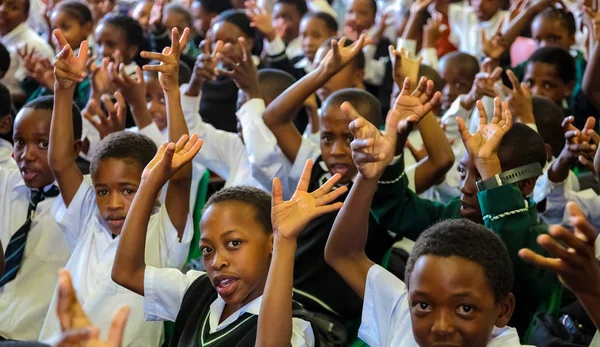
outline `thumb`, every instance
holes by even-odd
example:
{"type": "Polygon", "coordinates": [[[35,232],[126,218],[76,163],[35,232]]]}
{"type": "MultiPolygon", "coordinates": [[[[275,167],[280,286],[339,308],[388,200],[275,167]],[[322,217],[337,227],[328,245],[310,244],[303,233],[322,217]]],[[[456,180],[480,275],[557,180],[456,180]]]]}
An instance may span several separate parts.
{"type": "Polygon", "coordinates": [[[273,180],[272,185],[272,207],[274,207],[282,203],[283,203],[283,195],[281,182],[279,178],[275,177],[273,180]]]}

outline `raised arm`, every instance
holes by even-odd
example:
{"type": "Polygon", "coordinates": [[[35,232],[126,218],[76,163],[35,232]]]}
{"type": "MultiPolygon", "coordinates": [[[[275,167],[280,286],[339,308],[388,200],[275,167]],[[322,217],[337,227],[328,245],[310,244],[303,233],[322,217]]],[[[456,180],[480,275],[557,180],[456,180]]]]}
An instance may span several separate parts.
{"type": "Polygon", "coordinates": [[[54,34],[61,50],[55,63],[55,98],[51,125],[48,160],[51,169],[57,181],[64,204],[68,207],[75,195],[83,179],[83,175],[77,166],[75,161],[78,155],[81,143],[79,139],[74,139],[72,112],[73,96],[76,84],[84,79],[88,48],[87,40],[82,42],[79,56],[75,55],[72,49],[60,31],[55,29],[54,34]]]}
{"type": "Polygon", "coordinates": [[[302,139],[301,135],[292,122],[293,116],[298,109],[302,106],[305,100],[345,66],[358,54],[367,42],[365,35],[361,35],[360,39],[355,42],[351,46],[343,47],[347,38],[332,41],[330,50],[317,68],[289,88],[271,103],[264,112],[264,121],[271,130],[277,139],[279,147],[290,162],[294,162],[301,144],[302,139]]]}
{"type": "Polygon", "coordinates": [[[141,67],[136,67],[136,79],[131,78],[125,71],[125,65],[121,63],[119,66],[111,62],[108,66],[108,75],[111,82],[123,96],[131,111],[135,123],[138,129],[143,129],[153,122],[152,117],[147,107],[146,98],[146,87],[141,67]]]}
{"type": "MultiPolygon", "coordinates": [[[[597,33],[593,35],[590,35],[590,39],[595,41],[592,49],[589,58],[585,71],[582,84],[582,89],[586,96],[594,105],[598,109],[600,109],[600,82],[597,77],[600,75],[600,45],[597,44],[600,39],[597,33]]],[[[600,31],[600,12],[596,12],[585,6],[585,11],[587,15],[593,23],[594,32],[600,31]]]]}
{"type": "MultiPolygon", "coordinates": [[[[167,105],[168,139],[172,142],[177,141],[181,136],[189,134],[181,106],[181,97],[179,87],[179,64],[181,52],[185,48],[189,34],[189,30],[187,27],[181,36],[178,32],[177,28],[172,29],[172,46],[164,49],[163,54],[143,51],[142,57],[161,61],[161,65],[146,65],[142,68],[147,71],[155,71],[159,73],[159,80],[164,92],[167,105]]],[[[168,186],[165,204],[171,222],[176,229],[180,239],[182,236],[188,219],[189,211],[190,188],[192,177],[192,164],[190,163],[172,176],[168,186]]]]}
{"type": "Polygon", "coordinates": [[[273,256],[270,266],[258,320],[258,328],[256,346],[289,346],[292,334],[292,293],[294,266],[294,260],[297,244],[297,238],[299,234],[310,221],[322,215],[336,211],[343,206],[341,202],[330,204],[347,191],[347,187],[342,187],[332,191],[335,184],[341,176],[337,173],[319,189],[311,193],[307,193],[313,164],[310,159],[306,164],[296,191],[290,201],[283,202],[283,193],[281,182],[276,178],[273,183],[272,200],[272,221],[274,237],[273,256]]]}
{"type": "Polygon", "coordinates": [[[427,12],[428,7],[434,0],[416,0],[410,7],[410,14],[404,31],[402,37],[405,40],[416,40],[418,32],[421,31],[425,22],[425,16],[427,12]]]}
{"type": "MultiPolygon", "coordinates": [[[[121,234],[119,244],[112,271],[112,281],[140,295],[144,295],[145,251],[147,228],[155,202],[162,187],[169,179],[190,162],[200,149],[203,141],[199,140],[197,134],[190,137],[184,134],[177,143],[166,143],[161,146],[153,159],[144,170],[139,189],[135,196],[128,213],[121,234]]],[[[184,203],[189,206],[189,198],[184,203]]]]}

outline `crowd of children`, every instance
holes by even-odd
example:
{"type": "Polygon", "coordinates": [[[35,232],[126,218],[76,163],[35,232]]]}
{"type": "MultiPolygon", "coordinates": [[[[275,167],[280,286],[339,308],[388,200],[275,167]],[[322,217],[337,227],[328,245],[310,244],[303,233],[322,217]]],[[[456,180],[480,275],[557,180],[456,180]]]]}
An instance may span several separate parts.
{"type": "Polygon", "coordinates": [[[600,346],[600,56],[600,0],[463,0],[138,0],[0,0],[0,346],[141,346],[288,346],[297,347],[422,346],[507,347],[516,346],[600,346]]]}

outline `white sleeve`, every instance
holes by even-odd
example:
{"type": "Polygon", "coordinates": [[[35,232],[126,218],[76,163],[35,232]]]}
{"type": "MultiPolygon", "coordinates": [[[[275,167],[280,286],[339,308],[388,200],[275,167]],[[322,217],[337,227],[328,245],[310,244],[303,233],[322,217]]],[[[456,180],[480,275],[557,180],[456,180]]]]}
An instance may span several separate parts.
{"type": "Polygon", "coordinates": [[[397,38],[397,48],[395,49],[399,50],[402,48],[408,53],[412,53],[413,56],[416,56],[416,51],[417,41],[412,39],[397,38]]]}
{"type": "Polygon", "coordinates": [[[337,14],[336,12],[330,4],[325,0],[308,0],[307,3],[309,10],[314,13],[319,12],[323,12],[329,14],[335,18],[337,19],[337,14]]]}
{"type": "Polygon", "coordinates": [[[197,271],[189,271],[185,274],[177,269],[168,268],[162,269],[146,266],[144,277],[144,311],[146,320],[151,321],[175,321],[183,300],[185,294],[187,290],[194,281],[205,273],[197,271]]]}
{"type": "Polygon", "coordinates": [[[314,332],[313,331],[310,322],[303,320],[304,319],[294,317],[292,320],[293,326],[291,341],[291,347],[313,347],[315,344],[314,332]]]}
{"type": "Polygon", "coordinates": [[[404,283],[379,265],[373,265],[369,270],[367,277],[364,298],[361,321],[358,336],[370,346],[372,347],[400,345],[403,346],[411,346],[415,345],[412,330],[408,300],[408,294],[407,289],[404,283]],[[405,343],[399,343],[402,338],[405,343]]]}
{"type": "MultiPolygon", "coordinates": [[[[599,235],[596,240],[595,245],[595,253],[596,257],[600,262],[600,235],[599,235]]],[[[598,341],[599,343],[600,341],[600,340],[598,341]]]]}
{"type": "Polygon", "coordinates": [[[82,140],[87,139],[89,144],[88,151],[87,153],[80,152],[80,157],[81,157],[91,163],[91,159],[97,148],[101,140],[100,135],[97,129],[84,117],[82,117],[82,140]]]}
{"type": "Polygon", "coordinates": [[[62,202],[54,205],[53,214],[56,222],[64,233],[67,241],[71,249],[74,249],[82,235],[89,229],[88,226],[94,223],[93,219],[96,218],[96,213],[97,209],[95,195],[95,191],[92,185],[83,179],[76,193],[68,207],[62,202]]]}
{"type": "Polygon", "coordinates": [[[301,146],[299,147],[298,153],[289,173],[288,179],[289,181],[289,186],[295,189],[301,177],[305,165],[308,159],[312,159],[316,164],[316,160],[321,154],[321,150],[319,145],[308,139],[302,138],[301,146]]]}
{"type": "Polygon", "coordinates": [[[139,127],[137,132],[148,137],[155,143],[157,147],[159,147],[165,142],[168,140],[162,133],[155,122],[151,122],[150,124],[145,127],[140,129],[139,130],[139,127]]]}
{"type": "MultiPolygon", "coordinates": [[[[458,128],[458,124],[455,118],[460,117],[467,124],[469,123],[469,119],[474,109],[468,110],[462,107],[461,100],[466,95],[459,95],[442,117],[442,123],[447,125],[445,133],[449,141],[456,144],[457,142],[462,144],[462,142],[458,128]]],[[[457,160],[461,160],[458,157],[457,160]]]]}
{"type": "Polygon", "coordinates": [[[157,213],[151,216],[148,227],[145,256],[146,264],[157,267],[180,268],[186,263],[190,245],[193,235],[193,224],[189,213],[186,224],[181,240],[179,239],[177,230],[173,225],[169,217],[166,206],[163,204],[159,209],[157,213]]]}
{"type": "Polygon", "coordinates": [[[420,54],[421,59],[422,57],[422,64],[426,65],[436,70],[437,72],[438,68],[438,64],[439,62],[436,49],[434,48],[422,48],[420,54]]]}
{"type": "Polygon", "coordinates": [[[375,59],[366,59],[365,73],[364,77],[364,81],[370,84],[377,86],[381,86],[384,82],[386,66],[386,58],[382,58],[377,60],[375,59]]]}
{"type": "Polygon", "coordinates": [[[264,49],[267,55],[270,56],[276,56],[282,54],[286,49],[285,43],[283,42],[281,38],[277,36],[272,42],[268,42],[268,40],[264,38],[264,49]]]}
{"type": "Polygon", "coordinates": [[[448,11],[448,20],[450,31],[449,40],[454,46],[458,47],[460,46],[460,42],[465,36],[465,27],[468,23],[468,12],[467,7],[461,4],[449,4],[448,11]]]}
{"type": "Polygon", "coordinates": [[[183,84],[180,88],[181,102],[182,110],[186,123],[191,134],[191,129],[196,127],[200,123],[202,122],[199,111],[200,107],[200,103],[202,96],[202,92],[201,90],[198,96],[189,96],[185,94],[186,89],[187,91],[188,84],[183,84]]]}

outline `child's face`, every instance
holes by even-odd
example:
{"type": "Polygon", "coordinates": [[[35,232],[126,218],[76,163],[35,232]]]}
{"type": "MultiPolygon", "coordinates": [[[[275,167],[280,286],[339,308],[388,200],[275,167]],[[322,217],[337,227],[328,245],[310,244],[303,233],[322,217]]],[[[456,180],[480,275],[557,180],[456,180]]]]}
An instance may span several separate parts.
{"type": "Polygon", "coordinates": [[[359,34],[366,30],[370,29],[375,23],[376,15],[374,11],[370,0],[350,0],[348,3],[348,8],[346,13],[345,22],[345,26],[351,28],[354,32],[359,34]]]}
{"type": "Polygon", "coordinates": [[[501,5],[499,0],[471,0],[471,5],[474,9],[477,17],[480,22],[489,21],[497,12],[500,9],[501,5]]]}
{"type": "Polygon", "coordinates": [[[143,168],[139,163],[127,159],[119,158],[108,158],[98,163],[97,167],[92,177],[94,187],[96,194],[96,201],[99,212],[106,226],[112,234],[116,235],[120,234],[126,217],[134,197],[139,187],[143,168]]]}
{"type": "Polygon", "coordinates": [[[86,0],[86,1],[92,12],[94,18],[97,22],[108,13],[113,10],[115,4],[115,0],[86,0]]]}
{"type": "Polygon", "coordinates": [[[328,38],[336,35],[336,33],[330,30],[321,19],[314,17],[305,17],[300,24],[300,37],[302,41],[302,47],[304,55],[309,61],[313,62],[315,58],[316,53],[319,48],[328,38]]]}
{"type": "Polygon", "coordinates": [[[270,263],[273,238],[256,219],[256,211],[254,207],[248,204],[235,201],[227,201],[211,204],[203,214],[200,224],[202,232],[200,243],[205,267],[208,275],[213,285],[223,300],[234,308],[240,308],[258,297],[263,293],[270,263]]]}
{"type": "Polygon", "coordinates": [[[43,188],[55,180],[48,164],[48,149],[50,128],[52,112],[51,110],[23,108],[17,115],[14,125],[14,132],[13,136],[14,148],[14,158],[19,168],[25,184],[30,188],[43,188]]]}
{"type": "Polygon", "coordinates": [[[571,95],[574,83],[575,82],[566,83],[561,79],[556,66],[550,64],[539,62],[531,62],[527,64],[524,79],[524,81],[530,89],[533,95],[544,96],[554,101],[558,105],[562,107],[562,101],[571,95]]]}
{"type": "Polygon", "coordinates": [[[138,21],[145,32],[149,32],[149,20],[151,11],[153,4],[152,2],[143,2],[135,6],[131,14],[132,18],[138,21]]]}
{"type": "Polygon", "coordinates": [[[28,17],[28,13],[25,11],[24,0],[0,0],[0,35],[4,36],[7,34],[20,24],[26,21],[28,17]]]}
{"type": "Polygon", "coordinates": [[[511,303],[496,303],[494,292],[486,276],[484,268],[480,265],[465,258],[453,256],[444,258],[432,255],[420,256],[416,263],[410,278],[409,301],[413,333],[416,341],[420,347],[438,346],[487,347],[494,326],[504,327],[512,313],[511,303]]]}
{"type": "Polygon", "coordinates": [[[441,102],[441,106],[442,110],[448,110],[457,97],[461,95],[466,94],[470,91],[474,80],[474,76],[467,74],[465,71],[455,64],[448,62],[440,65],[440,75],[445,80],[445,84],[441,91],[442,95],[441,102]]]}
{"type": "Polygon", "coordinates": [[[86,40],[88,36],[92,31],[92,22],[81,25],[78,20],[70,16],[65,11],[53,11],[50,18],[50,22],[52,30],[59,29],[71,47],[79,47],[82,41],[86,40]]]}
{"type": "Polygon", "coordinates": [[[191,7],[191,12],[194,19],[194,26],[199,35],[203,37],[205,36],[210,28],[211,22],[215,15],[215,14],[210,13],[204,9],[201,5],[199,1],[193,1],[191,7]]]}
{"type": "Polygon", "coordinates": [[[277,20],[283,20],[287,26],[283,35],[282,40],[285,42],[289,42],[298,37],[299,33],[299,29],[300,23],[302,16],[294,5],[287,3],[276,3],[273,8],[273,20],[274,24],[277,20]]]}
{"type": "Polygon", "coordinates": [[[560,20],[548,18],[544,18],[537,16],[531,25],[532,37],[536,42],[539,48],[546,47],[558,47],[568,51],[571,46],[575,44],[575,39],[574,35],[570,35],[560,20]]]}
{"type": "Polygon", "coordinates": [[[157,124],[158,128],[162,131],[167,128],[167,115],[165,99],[163,90],[157,78],[149,78],[146,83],[146,93],[147,107],[152,117],[154,122],[157,124]]]}
{"type": "MultiPolygon", "coordinates": [[[[356,66],[355,62],[351,62],[345,66],[345,67],[332,77],[320,88],[315,92],[321,101],[325,101],[328,96],[337,91],[348,88],[363,88],[363,84],[364,70],[359,70],[356,66]]],[[[317,67],[326,55],[330,48],[319,48],[314,60],[314,66],[317,67]]]]}
{"type": "Polygon", "coordinates": [[[98,57],[106,57],[112,60],[114,55],[117,50],[120,52],[124,64],[130,64],[135,54],[137,54],[138,47],[128,45],[125,34],[121,29],[115,26],[102,23],[96,27],[95,35],[96,43],[95,47],[98,57]]]}
{"type": "MultiPolygon", "coordinates": [[[[178,29],[179,33],[183,33],[184,29],[189,27],[193,31],[192,23],[187,22],[185,16],[177,12],[173,11],[168,11],[163,19],[163,24],[169,32],[174,28],[178,29]]],[[[191,38],[194,35],[190,35],[191,38]]]]}
{"type": "Polygon", "coordinates": [[[338,183],[344,184],[349,182],[357,175],[357,170],[352,159],[352,152],[350,144],[353,140],[353,136],[349,129],[350,120],[340,109],[339,105],[331,105],[323,110],[323,114],[320,118],[320,145],[323,159],[332,175],[338,173],[342,176],[338,183]]]}
{"type": "Polygon", "coordinates": [[[242,49],[239,44],[238,39],[240,36],[246,39],[246,44],[250,49],[253,45],[253,40],[245,35],[241,29],[237,26],[231,23],[225,21],[221,21],[213,25],[207,36],[210,42],[214,44],[218,41],[223,41],[224,45],[229,43],[232,50],[232,54],[237,57],[242,57],[242,49]]]}
{"type": "Polygon", "coordinates": [[[482,178],[481,177],[473,162],[467,153],[465,153],[458,166],[461,182],[460,186],[461,196],[461,206],[460,213],[462,217],[483,225],[483,221],[480,207],[477,195],[478,191],[475,183],[482,178]]]}

